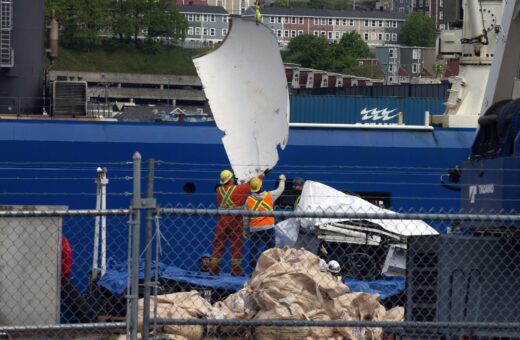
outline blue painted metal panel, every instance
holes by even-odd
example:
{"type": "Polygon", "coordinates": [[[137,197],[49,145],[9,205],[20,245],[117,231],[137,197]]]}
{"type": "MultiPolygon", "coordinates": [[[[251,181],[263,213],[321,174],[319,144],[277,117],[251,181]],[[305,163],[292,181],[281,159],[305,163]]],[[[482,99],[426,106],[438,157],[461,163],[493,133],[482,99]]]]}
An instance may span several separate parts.
{"type": "Polygon", "coordinates": [[[291,113],[290,122],[295,123],[345,124],[395,125],[398,124],[398,116],[399,112],[403,112],[403,123],[406,125],[425,125],[425,112],[428,111],[432,114],[438,115],[443,113],[445,108],[443,99],[420,98],[384,98],[362,97],[315,96],[291,96],[291,113]]]}
{"type": "MultiPolygon", "coordinates": [[[[2,120],[0,124],[0,146],[2,150],[0,165],[0,202],[5,205],[22,204],[66,205],[72,208],[95,208],[95,179],[97,166],[107,166],[109,178],[107,208],[127,208],[130,204],[132,188],[132,165],[128,163],[135,151],[139,151],[144,159],[153,158],[164,161],[156,166],[157,179],[155,195],[160,206],[215,206],[214,188],[220,171],[229,166],[221,139],[224,134],[213,125],[122,123],[106,122],[10,121],[2,120]],[[184,186],[191,182],[196,190],[192,193],[184,192],[184,186]]],[[[346,189],[353,192],[384,192],[390,194],[392,209],[457,209],[459,204],[459,194],[439,187],[439,176],[452,166],[467,158],[474,134],[473,129],[437,129],[433,131],[416,131],[361,129],[325,129],[291,128],[287,147],[280,152],[278,164],[265,182],[266,187],[273,188],[275,179],[283,172],[289,179],[298,176],[321,182],[341,190],[346,189]]],[[[163,250],[172,263],[182,263],[189,269],[196,269],[199,254],[211,249],[212,236],[199,240],[198,235],[213,235],[214,220],[201,218],[195,232],[193,223],[182,223],[183,216],[177,216],[177,221],[163,250]]],[[[92,260],[93,233],[79,231],[77,219],[64,219],[63,231],[73,246],[75,255],[73,274],[80,289],[85,289],[88,282],[87,274],[92,260]]],[[[110,250],[110,256],[120,263],[126,259],[126,235],[120,223],[108,226],[107,239],[117,240],[123,246],[110,250]]]]}

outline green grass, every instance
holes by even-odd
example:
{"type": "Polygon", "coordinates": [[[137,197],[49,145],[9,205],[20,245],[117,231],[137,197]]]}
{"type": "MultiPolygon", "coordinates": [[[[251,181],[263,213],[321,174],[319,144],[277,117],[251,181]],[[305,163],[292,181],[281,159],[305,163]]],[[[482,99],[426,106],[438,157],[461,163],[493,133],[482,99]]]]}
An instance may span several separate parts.
{"type": "Polygon", "coordinates": [[[202,54],[207,50],[199,49],[186,49],[179,47],[162,47],[155,53],[146,52],[146,46],[136,46],[131,43],[106,43],[103,46],[90,51],[79,51],[61,47],[59,51],[59,56],[56,62],[55,70],[98,72],[157,74],[196,75],[196,71],[191,57],[202,54]]]}

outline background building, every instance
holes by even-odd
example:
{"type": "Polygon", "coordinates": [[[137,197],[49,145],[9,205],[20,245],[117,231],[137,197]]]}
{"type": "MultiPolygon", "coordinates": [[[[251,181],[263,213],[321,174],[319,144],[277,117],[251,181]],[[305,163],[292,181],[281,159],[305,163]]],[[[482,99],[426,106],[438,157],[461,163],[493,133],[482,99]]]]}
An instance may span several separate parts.
{"type": "Polygon", "coordinates": [[[229,13],[222,7],[216,6],[177,5],[177,10],[186,17],[188,24],[188,28],[185,40],[186,43],[194,42],[211,44],[222,41],[228,32],[228,23],[229,13]]]}
{"type": "MultiPolygon", "coordinates": [[[[344,34],[353,31],[357,31],[369,46],[380,46],[388,43],[397,44],[400,30],[406,18],[405,14],[383,11],[365,11],[290,8],[267,7],[262,9],[262,22],[273,30],[281,46],[286,46],[292,38],[305,34],[324,37],[331,43],[339,41],[344,34]]],[[[251,8],[246,11],[246,15],[254,15],[254,10],[251,8]]]]}
{"type": "Polygon", "coordinates": [[[384,71],[386,84],[417,83],[423,80],[430,82],[433,77],[433,70],[436,60],[436,53],[435,48],[415,47],[408,47],[396,45],[389,45],[385,46],[380,46],[376,47],[375,51],[379,66],[384,71]]]}
{"type": "Polygon", "coordinates": [[[427,16],[431,17],[434,21],[439,29],[446,29],[454,23],[462,20],[462,0],[412,0],[413,11],[420,12],[427,16]]]}
{"type": "Polygon", "coordinates": [[[207,0],[207,4],[210,6],[216,6],[223,7],[229,14],[234,15],[240,15],[244,13],[250,7],[254,5],[254,0],[207,0]]]}
{"type": "Polygon", "coordinates": [[[412,11],[412,0],[381,0],[376,2],[376,9],[381,10],[401,13],[402,14],[409,15],[412,11]]]}

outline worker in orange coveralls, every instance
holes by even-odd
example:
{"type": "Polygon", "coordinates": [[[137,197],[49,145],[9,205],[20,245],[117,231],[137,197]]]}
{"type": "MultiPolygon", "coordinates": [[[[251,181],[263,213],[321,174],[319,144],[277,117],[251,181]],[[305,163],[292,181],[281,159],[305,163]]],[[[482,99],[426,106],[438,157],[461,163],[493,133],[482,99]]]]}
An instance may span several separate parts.
{"type": "MultiPolygon", "coordinates": [[[[226,244],[228,240],[231,242],[231,274],[235,276],[243,276],[242,263],[242,251],[244,242],[243,221],[242,216],[218,216],[210,267],[210,274],[214,275],[218,275],[220,271],[220,261],[225,251],[226,244]]],[[[241,209],[250,192],[250,185],[247,183],[236,185],[233,173],[229,170],[223,170],[220,174],[220,184],[216,189],[216,196],[218,205],[220,209],[241,209]]],[[[267,169],[258,177],[262,179],[271,171],[267,169]]]]}

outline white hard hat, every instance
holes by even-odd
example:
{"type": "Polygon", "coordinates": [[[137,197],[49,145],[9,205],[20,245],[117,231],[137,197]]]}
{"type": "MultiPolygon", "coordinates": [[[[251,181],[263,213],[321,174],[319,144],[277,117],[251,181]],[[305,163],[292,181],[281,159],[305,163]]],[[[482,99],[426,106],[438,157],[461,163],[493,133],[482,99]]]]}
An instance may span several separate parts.
{"type": "Polygon", "coordinates": [[[328,270],[330,273],[337,274],[339,273],[341,269],[340,265],[337,261],[333,260],[332,260],[328,262],[328,270]]]}

